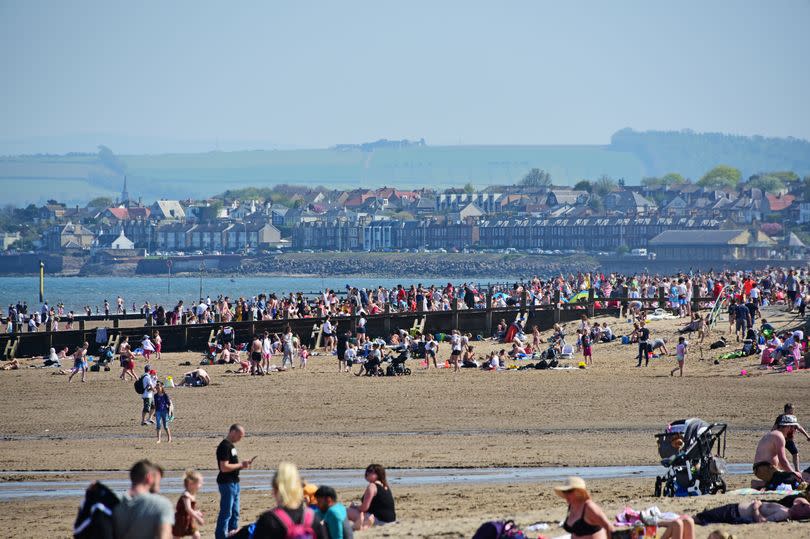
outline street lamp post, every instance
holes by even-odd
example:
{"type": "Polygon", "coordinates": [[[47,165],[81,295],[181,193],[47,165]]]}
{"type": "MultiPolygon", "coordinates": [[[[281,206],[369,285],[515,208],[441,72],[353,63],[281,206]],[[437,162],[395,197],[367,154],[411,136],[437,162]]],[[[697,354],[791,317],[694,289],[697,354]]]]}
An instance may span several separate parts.
{"type": "Polygon", "coordinates": [[[203,286],[203,273],[205,269],[204,259],[200,266],[200,276],[199,297],[202,302],[203,286]]]}

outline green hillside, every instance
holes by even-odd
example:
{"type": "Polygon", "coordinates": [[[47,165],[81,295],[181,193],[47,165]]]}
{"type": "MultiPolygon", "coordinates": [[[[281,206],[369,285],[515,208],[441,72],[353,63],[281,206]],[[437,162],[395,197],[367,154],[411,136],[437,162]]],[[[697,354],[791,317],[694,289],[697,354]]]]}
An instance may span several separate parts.
{"type": "Polygon", "coordinates": [[[531,168],[538,167],[549,171],[556,183],[570,183],[583,178],[595,178],[604,174],[636,183],[640,180],[642,170],[640,162],[630,153],[613,151],[601,146],[504,146],[428,147],[397,149],[384,149],[371,152],[328,150],[213,152],[202,154],[175,154],[156,156],[121,156],[127,167],[132,191],[158,189],[173,196],[205,195],[245,186],[267,186],[279,183],[317,184],[341,188],[362,185],[410,187],[440,187],[459,186],[469,182],[481,187],[495,183],[511,183],[517,181],[531,168]]]}
{"type": "Polygon", "coordinates": [[[393,186],[406,188],[461,186],[469,182],[477,187],[517,182],[531,167],[549,171],[555,184],[572,184],[581,179],[596,179],[603,175],[624,179],[628,185],[638,184],[643,177],[677,172],[696,180],[716,164],[727,164],[741,169],[743,177],[766,171],[792,170],[801,176],[810,174],[810,142],[804,140],[733,136],[715,133],[671,132],[641,132],[625,129],[613,134],[610,146],[428,146],[406,143],[397,146],[375,143],[360,147],[333,149],[219,152],[192,154],[141,155],[83,154],[0,157],[0,186],[7,204],[41,203],[52,197],[70,204],[83,203],[96,196],[115,196],[120,190],[124,169],[128,178],[130,193],[149,201],[159,198],[201,198],[232,189],[251,186],[266,187],[282,183],[321,185],[335,188],[393,186]]]}

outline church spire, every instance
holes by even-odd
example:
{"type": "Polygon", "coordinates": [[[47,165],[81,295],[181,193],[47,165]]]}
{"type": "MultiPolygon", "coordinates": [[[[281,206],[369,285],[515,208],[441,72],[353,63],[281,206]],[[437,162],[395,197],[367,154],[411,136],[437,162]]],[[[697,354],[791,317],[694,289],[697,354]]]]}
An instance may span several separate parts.
{"type": "Polygon", "coordinates": [[[123,187],[121,195],[121,203],[124,204],[128,203],[130,199],[129,194],[127,190],[127,180],[126,176],[124,176],[124,180],[123,187]]]}

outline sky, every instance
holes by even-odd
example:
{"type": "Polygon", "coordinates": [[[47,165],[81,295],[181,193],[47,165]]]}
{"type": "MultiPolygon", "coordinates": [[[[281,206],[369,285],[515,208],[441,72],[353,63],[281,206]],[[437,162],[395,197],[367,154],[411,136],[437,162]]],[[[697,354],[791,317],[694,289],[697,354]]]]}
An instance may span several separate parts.
{"type": "Polygon", "coordinates": [[[428,144],[605,144],[619,128],[704,131],[810,139],[810,0],[651,2],[647,0],[579,1],[310,1],[22,1],[0,0],[0,148],[37,146],[42,151],[92,150],[101,138],[118,143],[117,152],[274,148],[315,148],[380,139],[425,138],[428,144]]]}

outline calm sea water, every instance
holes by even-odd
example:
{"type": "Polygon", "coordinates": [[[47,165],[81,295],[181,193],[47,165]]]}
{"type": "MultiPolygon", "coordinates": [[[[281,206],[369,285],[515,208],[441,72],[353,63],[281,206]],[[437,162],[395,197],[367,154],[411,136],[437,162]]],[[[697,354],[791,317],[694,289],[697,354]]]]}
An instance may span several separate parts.
{"type": "MultiPolygon", "coordinates": [[[[53,306],[61,302],[69,310],[80,311],[86,305],[101,308],[106,298],[114,311],[116,298],[121,295],[129,311],[134,302],[138,308],[146,301],[172,306],[181,298],[187,305],[199,298],[201,283],[203,296],[214,298],[220,294],[232,297],[251,296],[261,293],[317,292],[327,288],[342,292],[347,285],[370,288],[380,285],[390,287],[399,284],[406,286],[417,283],[442,285],[451,282],[455,284],[466,282],[487,284],[479,278],[461,279],[457,278],[409,276],[401,279],[386,278],[324,277],[203,277],[202,284],[199,277],[85,277],[45,277],[45,299],[53,306]]],[[[5,311],[8,305],[20,301],[27,301],[29,305],[39,305],[38,276],[25,277],[0,277],[0,310],[5,311]]],[[[499,283],[516,279],[498,279],[499,283]]]]}

